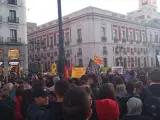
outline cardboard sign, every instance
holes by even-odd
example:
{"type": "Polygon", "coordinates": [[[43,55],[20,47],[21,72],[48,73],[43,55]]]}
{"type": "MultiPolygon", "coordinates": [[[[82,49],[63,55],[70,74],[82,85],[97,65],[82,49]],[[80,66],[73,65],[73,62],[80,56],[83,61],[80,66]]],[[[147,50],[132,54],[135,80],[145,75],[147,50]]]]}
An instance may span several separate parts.
{"type": "Polygon", "coordinates": [[[56,75],[57,73],[57,66],[54,62],[52,65],[52,75],[56,75]]]}
{"type": "Polygon", "coordinates": [[[85,75],[86,71],[86,68],[85,67],[79,68],[74,68],[73,66],[72,71],[72,78],[79,78],[84,75],[85,75]]]}
{"type": "Polygon", "coordinates": [[[118,66],[116,67],[112,67],[112,72],[116,72],[120,74],[123,74],[123,67],[118,66]]]}

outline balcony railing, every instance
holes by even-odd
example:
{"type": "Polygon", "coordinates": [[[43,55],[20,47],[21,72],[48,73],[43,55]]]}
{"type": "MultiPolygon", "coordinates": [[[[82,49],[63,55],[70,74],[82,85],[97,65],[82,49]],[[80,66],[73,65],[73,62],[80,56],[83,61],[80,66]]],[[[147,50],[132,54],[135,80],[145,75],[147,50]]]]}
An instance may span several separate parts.
{"type": "Polygon", "coordinates": [[[8,23],[19,23],[19,18],[15,17],[16,18],[11,17],[8,17],[8,23]]]}
{"type": "Polygon", "coordinates": [[[140,54],[142,52],[138,51],[137,50],[137,54],[140,54]]]}
{"type": "Polygon", "coordinates": [[[136,41],[137,45],[138,44],[142,42],[139,40],[136,41]]]}
{"type": "Polygon", "coordinates": [[[103,55],[107,55],[108,53],[108,51],[103,51],[103,55]]]}
{"type": "Polygon", "coordinates": [[[135,52],[131,51],[131,55],[134,55],[134,53],[135,52]]]}
{"type": "Polygon", "coordinates": [[[126,43],[126,38],[122,38],[122,43],[126,43]]]}
{"type": "Polygon", "coordinates": [[[126,51],[122,51],[124,52],[122,53],[126,55],[128,53],[126,51]]]}
{"type": "Polygon", "coordinates": [[[69,46],[70,42],[71,41],[65,41],[65,46],[69,46]]]}
{"type": "Polygon", "coordinates": [[[107,37],[103,36],[102,38],[101,36],[101,40],[102,42],[106,42],[107,41],[107,37]]]}
{"type": "Polygon", "coordinates": [[[77,52],[77,56],[79,57],[82,56],[82,52],[77,52]]]}
{"type": "Polygon", "coordinates": [[[53,45],[50,45],[50,49],[53,49],[53,45]]]}
{"type": "Polygon", "coordinates": [[[2,36],[0,36],[0,44],[4,44],[4,41],[2,36]]]}
{"type": "Polygon", "coordinates": [[[143,44],[147,44],[147,41],[143,41],[143,44]]]}
{"type": "Polygon", "coordinates": [[[0,22],[2,22],[2,16],[0,16],[0,22]]]}
{"type": "Polygon", "coordinates": [[[15,45],[22,44],[21,38],[15,38],[7,37],[7,39],[6,43],[9,44],[15,45]]]}
{"type": "Polygon", "coordinates": [[[17,0],[8,0],[8,4],[15,5],[17,5],[17,0]]]}
{"type": "Polygon", "coordinates": [[[118,42],[118,38],[116,37],[114,37],[114,42],[117,43],[118,42]]]}
{"type": "Polygon", "coordinates": [[[77,41],[77,43],[82,43],[82,38],[78,38],[77,41]]]}
{"type": "Polygon", "coordinates": [[[132,40],[128,41],[131,43],[129,44],[133,44],[134,41],[132,40]]]}
{"type": "Polygon", "coordinates": [[[68,59],[70,57],[70,53],[67,53],[66,56],[68,59]]]}

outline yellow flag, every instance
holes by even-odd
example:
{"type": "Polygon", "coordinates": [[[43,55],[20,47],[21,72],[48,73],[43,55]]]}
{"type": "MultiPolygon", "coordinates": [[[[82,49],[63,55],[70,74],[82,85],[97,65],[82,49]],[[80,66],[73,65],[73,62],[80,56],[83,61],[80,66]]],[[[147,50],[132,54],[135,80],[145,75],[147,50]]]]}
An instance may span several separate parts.
{"type": "Polygon", "coordinates": [[[56,75],[57,73],[57,66],[54,62],[52,65],[52,75],[56,75]]]}

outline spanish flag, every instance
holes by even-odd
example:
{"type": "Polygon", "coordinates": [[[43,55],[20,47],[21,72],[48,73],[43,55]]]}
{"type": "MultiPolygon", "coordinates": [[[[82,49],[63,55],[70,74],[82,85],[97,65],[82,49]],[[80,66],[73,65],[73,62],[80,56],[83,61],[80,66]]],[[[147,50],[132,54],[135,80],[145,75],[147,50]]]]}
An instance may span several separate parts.
{"type": "Polygon", "coordinates": [[[64,65],[64,74],[65,80],[68,80],[69,78],[69,72],[67,67],[65,63],[64,65]]]}
{"type": "Polygon", "coordinates": [[[98,56],[94,56],[94,62],[97,64],[104,64],[103,60],[101,60],[98,56]]]}

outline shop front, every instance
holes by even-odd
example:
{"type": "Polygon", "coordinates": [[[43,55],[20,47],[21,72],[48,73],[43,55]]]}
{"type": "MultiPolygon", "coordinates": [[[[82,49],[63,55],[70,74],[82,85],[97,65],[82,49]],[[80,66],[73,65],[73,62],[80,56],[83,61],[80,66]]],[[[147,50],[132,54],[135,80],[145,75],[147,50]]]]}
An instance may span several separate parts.
{"type": "Polygon", "coordinates": [[[16,49],[12,50],[8,50],[8,60],[9,58],[8,65],[8,70],[9,74],[13,76],[14,75],[16,77],[20,77],[21,76],[20,61],[20,51],[16,49]]]}

